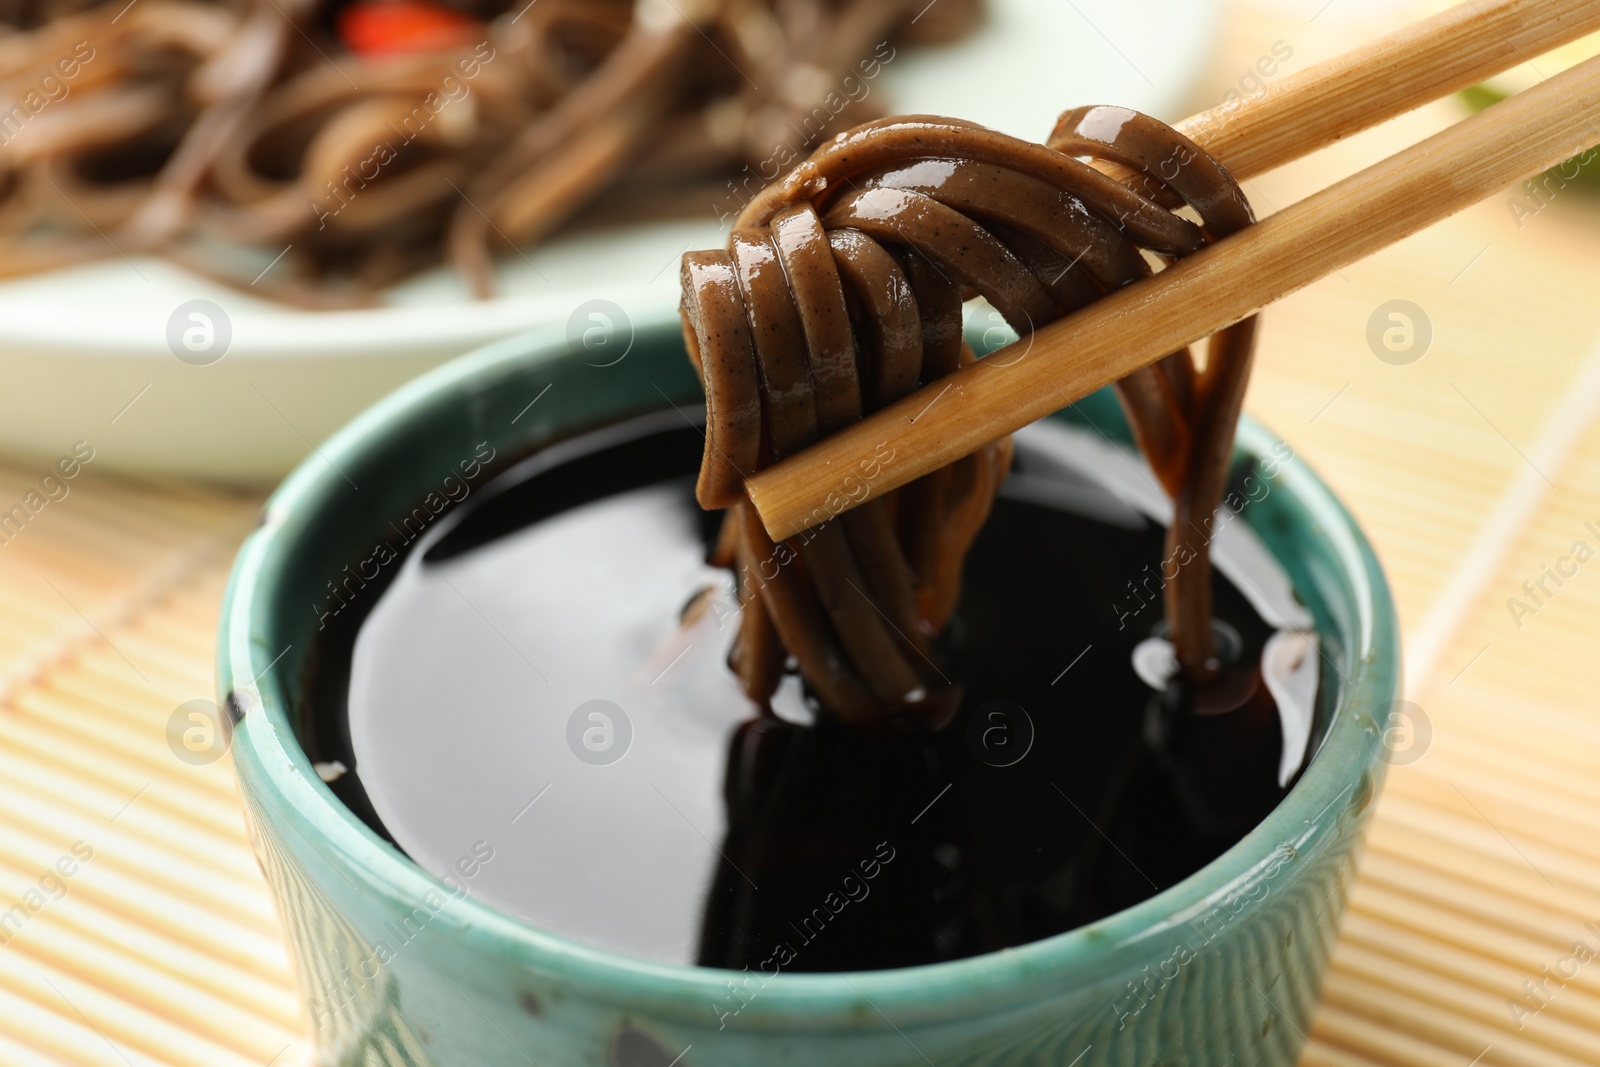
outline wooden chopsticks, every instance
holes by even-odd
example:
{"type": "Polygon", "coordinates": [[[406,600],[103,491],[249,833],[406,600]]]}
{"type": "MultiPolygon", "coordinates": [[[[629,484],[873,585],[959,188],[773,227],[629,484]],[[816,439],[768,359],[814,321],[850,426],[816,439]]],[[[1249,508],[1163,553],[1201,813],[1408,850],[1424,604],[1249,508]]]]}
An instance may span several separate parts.
{"type": "Polygon", "coordinates": [[[1600,28],[1600,3],[1586,0],[1470,0],[1359,48],[1273,82],[1264,93],[1233,107],[1217,107],[1178,123],[1177,128],[1223,162],[1237,179],[1245,179],[1270,170],[1430,102],[1466,88],[1600,28]]]}
{"type": "MultiPolygon", "coordinates": [[[[1062,320],[1052,323],[976,364],[936,381],[874,415],[747,479],[746,490],[770,535],[779,540],[929,473],[1314,281],[1424,228],[1521,179],[1538,173],[1600,142],[1600,62],[1598,58],[1521,93],[1062,320]],[[895,456],[872,481],[843,483],[863,458],[888,450],[895,456]]],[[[1286,78],[1255,101],[1198,115],[1177,127],[1216,155],[1240,178],[1270,169],[1600,28],[1600,0],[1502,0],[1461,5],[1371,45],[1286,78]]]]}

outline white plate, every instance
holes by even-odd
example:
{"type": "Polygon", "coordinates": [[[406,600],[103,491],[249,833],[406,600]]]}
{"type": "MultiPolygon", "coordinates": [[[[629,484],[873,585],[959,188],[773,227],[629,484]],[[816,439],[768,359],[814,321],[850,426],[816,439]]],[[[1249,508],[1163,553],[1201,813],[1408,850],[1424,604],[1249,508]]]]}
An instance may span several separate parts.
{"type": "MultiPolygon", "coordinates": [[[[345,312],[302,312],[248,297],[155,260],[112,258],[84,267],[0,283],[0,451],[54,458],[82,438],[97,449],[96,467],[247,482],[274,480],[357,411],[419,372],[487,342],[552,322],[602,323],[584,304],[603,299],[633,315],[677,302],[677,258],[685,249],[722,243],[714,206],[701,220],[644,226],[550,243],[506,263],[498,300],[471,302],[448,271],[435,271],[395,289],[382,308],[345,312]],[[214,303],[231,337],[221,359],[201,365],[175,358],[168,327],[202,345],[205,326],[179,309],[196,299],[214,303]]],[[[901,50],[873,85],[893,111],[959,115],[1019,136],[1041,139],[1062,109],[1078,104],[1117,102],[1172,119],[1180,116],[1216,31],[1216,0],[990,0],[990,15],[980,31],[958,44],[935,49],[901,50]]]]}

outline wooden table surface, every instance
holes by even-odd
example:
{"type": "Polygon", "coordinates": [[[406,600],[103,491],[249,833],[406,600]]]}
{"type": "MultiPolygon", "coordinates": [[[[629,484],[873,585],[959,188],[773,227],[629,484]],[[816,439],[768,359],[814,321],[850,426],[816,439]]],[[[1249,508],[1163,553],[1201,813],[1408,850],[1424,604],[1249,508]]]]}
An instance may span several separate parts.
{"type": "MultiPolygon", "coordinates": [[[[1377,546],[1398,596],[1416,734],[1391,772],[1303,1064],[1342,1067],[1576,1067],[1600,1063],[1600,670],[1600,197],[1565,188],[1512,209],[1509,192],[1281,303],[1267,314],[1249,408],[1315,466],[1349,504],[1377,546]],[[1369,318],[1389,300],[1413,302],[1431,325],[1431,346],[1404,366],[1378,359],[1367,340],[1369,318]]],[[[107,476],[90,463],[19,532],[0,544],[0,1065],[222,1066],[302,1063],[307,1045],[272,904],[246,844],[227,758],[197,767],[173,757],[167,725],[186,701],[213,699],[212,642],[219,602],[232,552],[253,521],[262,494],[107,476]]],[[[1235,6],[1197,107],[1216,102],[1279,41],[1293,49],[1292,70],[1387,28],[1369,0],[1235,6]]],[[[1459,105],[1447,101],[1246,186],[1263,215],[1462,117],[1459,105]]],[[[0,460],[0,511],[39,487],[45,460],[0,460]]]]}

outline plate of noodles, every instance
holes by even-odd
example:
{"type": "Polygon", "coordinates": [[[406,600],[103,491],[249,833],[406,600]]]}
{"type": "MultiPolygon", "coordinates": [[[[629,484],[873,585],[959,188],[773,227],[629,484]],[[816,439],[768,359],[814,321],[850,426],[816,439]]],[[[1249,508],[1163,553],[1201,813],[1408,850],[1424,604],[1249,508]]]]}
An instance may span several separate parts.
{"type": "Polygon", "coordinates": [[[0,339],[0,451],[53,456],[80,439],[92,443],[106,467],[247,482],[275,478],[357,410],[422,370],[501,336],[556,323],[600,362],[625,358],[631,320],[677,302],[682,251],[719,245],[741,206],[824,139],[885,113],[958,114],[1011,134],[1040,139],[1066,106],[1110,101],[1172,119],[1205,102],[1189,98],[1215,32],[1216,3],[1188,0],[596,0],[106,0],[0,0],[0,339]]]}

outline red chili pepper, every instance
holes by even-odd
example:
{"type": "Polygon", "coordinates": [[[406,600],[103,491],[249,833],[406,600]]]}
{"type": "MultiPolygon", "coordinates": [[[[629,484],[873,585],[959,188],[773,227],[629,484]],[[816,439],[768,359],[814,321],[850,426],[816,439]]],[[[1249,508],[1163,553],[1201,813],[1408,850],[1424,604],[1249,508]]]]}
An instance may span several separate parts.
{"type": "Polygon", "coordinates": [[[403,54],[445,50],[467,46],[482,37],[483,25],[480,21],[444,5],[426,0],[358,0],[343,8],[338,15],[338,34],[349,51],[361,55],[403,54]]]}

